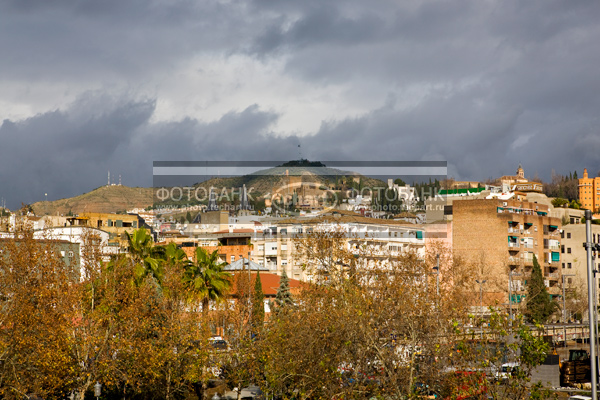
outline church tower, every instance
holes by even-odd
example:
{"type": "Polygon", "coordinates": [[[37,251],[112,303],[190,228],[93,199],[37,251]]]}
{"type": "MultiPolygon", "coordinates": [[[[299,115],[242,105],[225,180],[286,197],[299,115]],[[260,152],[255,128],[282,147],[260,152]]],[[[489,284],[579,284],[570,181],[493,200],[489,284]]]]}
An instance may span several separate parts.
{"type": "Polygon", "coordinates": [[[525,179],[524,175],[524,171],[521,164],[519,164],[516,174],[520,179],[525,179]]]}

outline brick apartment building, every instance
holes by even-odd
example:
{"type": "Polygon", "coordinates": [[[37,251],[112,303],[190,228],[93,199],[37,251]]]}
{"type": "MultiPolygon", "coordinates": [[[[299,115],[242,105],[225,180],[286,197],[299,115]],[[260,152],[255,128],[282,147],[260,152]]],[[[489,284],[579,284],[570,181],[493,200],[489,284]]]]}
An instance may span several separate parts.
{"type": "Polygon", "coordinates": [[[560,241],[561,219],[549,216],[549,206],[536,203],[517,200],[476,199],[453,202],[453,244],[455,254],[471,264],[474,296],[473,305],[479,305],[479,290],[483,291],[483,307],[495,304],[508,306],[509,279],[511,283],[513,308],[523,302],[526,291],[526,282],[532,271],[534,253],[537,258],[543,273],[546,285],[551,296],[556,297],[561,294],[560,241]],[[485,281],[480,287],[474,280],[485,281]]]}

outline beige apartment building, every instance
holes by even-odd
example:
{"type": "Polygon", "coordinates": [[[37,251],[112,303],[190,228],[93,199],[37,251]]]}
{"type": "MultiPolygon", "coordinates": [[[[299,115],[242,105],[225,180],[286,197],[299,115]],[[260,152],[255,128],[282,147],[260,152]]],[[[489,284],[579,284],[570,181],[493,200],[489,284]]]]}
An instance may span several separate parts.
{"type": "Polygon", "coordinates": [[[284,269],[288,276],[300,280],[307,280],[311,278],[303,268],[304,261],[298,257],[298,252],[295,248],[297,238],[320,229],[339,229],[347,233],[346,245],[348,250],[358,254],[358,247],[372,259],[383,260],[388,257],[394,257],[408,251],[415,251],[422,256],[425,250],[425,231],[422,226],[399,221],[370,218],[352,212],[336,210],[316,217],[282,219],[271,224],[265,223],[256,227],[256,233],[253,237],[252,260],[264,266],[274,273],[280,275],[284,269]]]}
{"type": "Polygon", "coordinates": [[[511,285],[512,297],[512,305],[517,307],[523,302],[526,292],[526,282],[532,271],[534,254],[536,256],[543,273],[546,285],[552,297],[558,297],[561,293],[560,283],[561,279],[560,239],[561,219],[549,216],[549,206],[539,203],[516,200],[479,199],[453,202],[453,240],[454,254],[462,258],[471,265],[473,272],[473,281],[474,301],[480,302],[479,294],[480,290],[484,293],[482,302],[484,306],[496,304],[508,307],[509,280],[511,285]],[[482,283],[477,284],[475,279],[482,283]]]}
{"type": "MultiPolygon", "coordinates": [[[[561,270],[564,277],[565,285],[566,289],[571,291],[572,296],[566,296],[572,298],[576,301],[581,301],[582,305],[579,307],[575,304],[568,308],[570,312],[573,311],[581,313],[585,316],[587,308],[587,289],[587,257],[586,250],[583,245],[586,240],[586,223],[577,223],[563,226],[563,231],[561,235],[561,270]]],[[[592,242],[597,244],[600,243],[600,225],[591,224],[592,242]]],[[[596,257],[593,261],[596,270],[600,270],[600,260],[596,257]]],[[[597,296],[600,291],[598,289],[597,296]]]]}

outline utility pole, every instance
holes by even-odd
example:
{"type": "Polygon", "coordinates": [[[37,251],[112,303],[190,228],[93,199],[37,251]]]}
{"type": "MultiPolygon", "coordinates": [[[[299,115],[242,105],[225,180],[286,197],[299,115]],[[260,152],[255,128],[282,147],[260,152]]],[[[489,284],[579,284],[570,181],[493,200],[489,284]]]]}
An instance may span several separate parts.
{"type": "Polygon", "coordinates": [[[252,322],[251,320],[252,316],[252,312],[251,289],[252,287],[251,282],[250,261],[251,252],[249,250],[248,255],[248,303],[249,317],[248,321],[250,333],[250,340],[252,337],[252,322]]]}
{"type": "Polygon", "coordinates": [[[481,339],[483,339],[483,307],[482,288],[483,284],[486,283],[486,280],[476,280],[476,281],[480,286],[480,310],[482,323],[481,328],[481,339]]]}
{"type": "Polygon", "coordinates": [[[436,271],[436,292],[438,299],[440,294],[439,291],[439,279],[440,271],[439,267],[440,259],[440,254],[436,254],[436,267],[434,268],[436,271]]]}
{"type": "Polygon", "coordinates": [[[594,299],[594,290],[593,286],[595,283],[592,261],[592,252],[594,245],[591,240],[591,226],[592,214],[590,210],[585,210],[586,228],[586,241],[584,244],[587,254],[587,266],[588,288],[588,306],[589,328],[590,337],[589,342],[590,346],[591,366],[591,380],[592,400],[598,400],[597,395],[597,363],[595,329],[594,325],[595,317],[596,299],[594,299]]]}
{"type": "Polygon", "coordinates": [[[563,310],[562,315],[563,313],[563,335],[564,347],[566,347],[566,325],[567,321],[566,314],[566,305],[565,284],[565,280],[564,278],[568,276],[576,276],[573,274],[563,274],[562,277],[562,292],[563,310]]]}

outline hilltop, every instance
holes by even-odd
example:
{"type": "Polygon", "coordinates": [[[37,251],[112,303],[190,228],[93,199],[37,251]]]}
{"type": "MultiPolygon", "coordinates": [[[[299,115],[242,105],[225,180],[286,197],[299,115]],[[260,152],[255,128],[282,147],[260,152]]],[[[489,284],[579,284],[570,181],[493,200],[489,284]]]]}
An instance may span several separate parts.
{"type": "Polygon", "coordinates": [[[355,172],[336,169],[327,167],[319,162],[309,162],[303,159],[304,163],[294,162],[289,162],[279,166],[258,171],[247,175],[232,177],[216,177],[195,185],[202,187],[228,188],[245,186],[254,188],[254,193],[262,195],[275,192],[280,188],[285,186],[290,183],[290,180],[299,179],[305,182],[309,182],[325,186],[328,188],[337,188],[353,186],[351,182],[359,183],[368,187],[381,187],[387,184],[380,180],[365,176],[355,172]]]}
{"type": "Polygon", "coordinates": [[[111,213],[124,212],[127,210],[135,208],[145,208],[152,205],[152,188],[131,187],[116,185],[110,186],[103,186],[81,195],[69,198],[52,201],[43,201],[32,204],[33,211],[37,215],[54,215],[59,214],[66,215],[70,212],[76,214],[83,212],[104,212],[111,213]]]}

